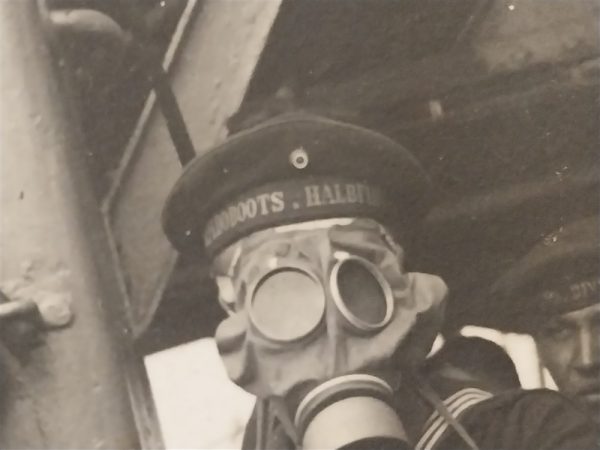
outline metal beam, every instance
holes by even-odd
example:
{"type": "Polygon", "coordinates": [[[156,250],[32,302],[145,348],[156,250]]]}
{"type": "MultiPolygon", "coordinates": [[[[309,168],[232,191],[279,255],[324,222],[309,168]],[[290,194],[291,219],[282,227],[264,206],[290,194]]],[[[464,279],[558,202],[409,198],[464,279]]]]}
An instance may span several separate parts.
{"type": "Polygon", "coordinates": [[[47,332],[42,345],[20,358],[2,348],[0,356],[8,376],[2,387],[4,408],[0,425],[0,448],[92,448],[96,449],[139,448],[140,442],[132,410],[125,373],[133,362],[129,357],[132,341],[122,310],[122,301],[113,269],[101,215],[87,176],[78,123],[68,106],[69,98],[67,87],[50,54],[36,2],[32,1],[0,1],[0,51],[4,60],[0,85],[3,98],[0,104],[0,180],[2,213],[0,221],[0,287],[13,301],[51,299],[73,312],[72,322],[64,328],[47,332]]]}
{"type": "MultiPolygon", "coordinates": [[[[130,319],[135,336],[139,336],[149,324],[161,298],[166,283],[174,266],[176,255],[162,233],[160,218],[162,207],[168,193],[182,170],[169,137],[164,118],[154,103],[154,96],[150,96],[134,132],[112,188],[103,205],[105,217],[112,236],[115,259],[120,266],[124,277],[123,281],[129,300],[130,319]]],[[[246,2],[214,0],[207,0],[189,26],[178,50],[180,55],[169,67],[171,83],[197,151],[201,153],[226,137],[226,120],[239,108],[280,6],[280,0],[269,0],[246,2]]]]}
{"type": "Polygon", "coordinates": [[[318,84],[307,89],[303,102],[307,105],[321,105],[328,110],[349,111],[375,111],[385,108],[396,111],[405,103],[420,101],[438,100],[457,90],[474,91],[477,87],[502,79],[505,85],[511,82],[509,76],[538,70],[557,69],[600,56],[600,46],[597,37],[597,22],[600,4],[597,0],[575,0],[550,2],[493,2],[483,21],[470,38],[471,42],[456,46],[450,51],[394,67],[380,67],[341,82],[318,84]]]}

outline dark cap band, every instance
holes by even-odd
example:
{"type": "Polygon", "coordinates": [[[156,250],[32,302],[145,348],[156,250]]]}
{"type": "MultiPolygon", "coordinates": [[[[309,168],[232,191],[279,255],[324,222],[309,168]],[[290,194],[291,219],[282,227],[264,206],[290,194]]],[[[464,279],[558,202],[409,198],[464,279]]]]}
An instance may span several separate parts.
{"type": "Polygon", "coordinates": [[[600,276],[596,275],[592,277],[587,277],[563,286],[557,286],[553,289],[548,289],[541,292],[540,297],[539,307],[545,315],[552,314],[561,314],[565,312],[580,309],[598,303],[600,290],[600,276]]]}
{"type": "Polygon", "coordinates": [[[321,219],[331,217],[368,217],[377,218],[384,217],[390,209],[380,189],[367,183],[328,177],[314,177],[298,180],[293,180],[270,183],[249,191],[219,210],[208,220],[203,233],[204,243],[209,253],[213,253],[236,240],[256,230],[287,224],[293,222],[321,219]]]}

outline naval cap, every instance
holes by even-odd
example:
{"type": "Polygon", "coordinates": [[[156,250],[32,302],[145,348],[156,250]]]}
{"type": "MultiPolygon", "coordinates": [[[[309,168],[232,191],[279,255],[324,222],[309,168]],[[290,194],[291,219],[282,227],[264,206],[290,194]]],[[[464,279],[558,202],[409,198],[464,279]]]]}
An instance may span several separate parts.
{"type": "Polygon", "coordinates": [[[223,143],[192,160],[187,166],[168,197],[162,215],[163,230],[175,248],[182,253],[201,256],[214,254],[236,240],[257,230],[289,223],[333,217],[366,216],[379,220],[393,232],[409,232],[430,208],[430,181],[414,157],[404,147],[387,137],[365,128],[305,113],[292,113],[282,115],[232,136],[223,143]]]}
{"type": "Polygon", "coordinates": [[[542,318],[555,314],[560,314],[582,308],[598,302],[600,291],[600,223],[596,215],[570,223],[551,233],[533,247],[529,252],[494,283],[491,293],[504,300],[503,304],[516,318],[521,317],[515,322],[515,326],[527,328],[527,324],[534,326],[536,317],[542,318]]]}

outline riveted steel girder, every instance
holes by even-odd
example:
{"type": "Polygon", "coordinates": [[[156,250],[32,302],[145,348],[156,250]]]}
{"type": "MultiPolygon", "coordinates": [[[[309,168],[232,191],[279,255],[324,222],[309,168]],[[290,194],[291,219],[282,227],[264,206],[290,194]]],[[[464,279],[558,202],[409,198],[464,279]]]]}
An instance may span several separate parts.
{"type": "MultiPolygon", "coordinates": [[[[201,11],[181,26],[186,28],[184,37],[176,34],[170,52],[179,54],[175,59],[167,55],[168,70],[171,84],[197,152],[202,153],[226,137],[226,121],[239,107],[279,9],[280,0],[233,2],[217,0],[207,0],[201,4],[201,11]]],[[[115,259],[122,269],[123,281],[129,300],[129,312],[134,333],[137,337],[147,328],[157,307],[177,257],[162,232],[160,217],[162,208],[167,195],[182,170],[168,132],[164,118],[152,95],[148,100],[127,149],[111,190],[104,203],[105,218],[112,235],[115,259]]]]}

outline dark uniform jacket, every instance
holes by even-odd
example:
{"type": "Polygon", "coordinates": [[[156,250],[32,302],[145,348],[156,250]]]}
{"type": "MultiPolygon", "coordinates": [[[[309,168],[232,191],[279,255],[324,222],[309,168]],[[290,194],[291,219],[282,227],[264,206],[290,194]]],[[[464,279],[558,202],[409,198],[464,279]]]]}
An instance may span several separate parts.
{"type": "MultiPolygon", "coordinates": [[[[508,391],[500,394],[492,395],[484,391],[464,389],[461,395],[455,395],[444,402],[450,412],[464,428],[476,444],[480,450],[519,449],[536,450],[583,450],[599,448],[598,441],[598,431],[585,414],[574,404],[559,393],[544,389],[508,391]]],[[[415,450],[452,450],[469,449],[468,445],[448,423],[435,411],[427,421],[422,433],[415,446],[415,450]]]]}
{"type": "MultiPolygon", "coordinates": [[[[559,393],[545,389],[529,390],[516,390],[494,395],[479,389],[471,388],[462,390],[448,397],[444,402],[449,411],[466,430],[480,450],[587,450],[600,448],[599,441],[599,431],[577,406],[559,393]]],[[[438,412],[433,412],[424,425],[421,435],[412,443],[416,450],[471,450],[468,445],[438,412]]],[[[276,422],[267,435],[265,449],[294,449],[293,444],[276,422]]],[[[254,413],[247,426],[242,449],[255,449],[256,418],[254,413]]]]}

